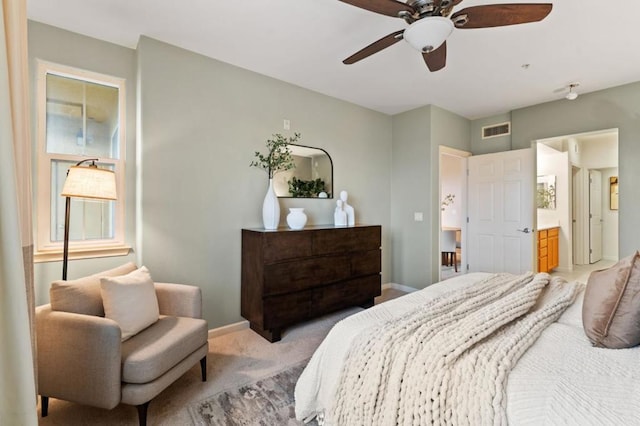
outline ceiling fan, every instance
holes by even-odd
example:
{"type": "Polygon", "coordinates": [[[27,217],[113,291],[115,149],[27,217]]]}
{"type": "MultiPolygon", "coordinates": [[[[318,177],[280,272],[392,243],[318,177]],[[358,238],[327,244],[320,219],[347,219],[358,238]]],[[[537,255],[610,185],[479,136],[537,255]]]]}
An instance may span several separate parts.
{"type": "Polygon", "coordinates": [[[394,32],[372,43],[344,60],[343,64],[353,64],[404,39],[414,48],[422,52],[423,58],[429,70],[433,72],[444,68],[446,61],[446,38],[450,35],[454,28],[465,29],[495,27],[541,21],[550,13],[553,4],[545,3],[528,3],[494,4],[468,7],[458,11],[449,16],[455,6],[463,0],[409,0],[405,3],[397,0],[339,0],[352,5],[367,10],[389,16],[401,18],[409,24],[408,28],[394,32]]]}

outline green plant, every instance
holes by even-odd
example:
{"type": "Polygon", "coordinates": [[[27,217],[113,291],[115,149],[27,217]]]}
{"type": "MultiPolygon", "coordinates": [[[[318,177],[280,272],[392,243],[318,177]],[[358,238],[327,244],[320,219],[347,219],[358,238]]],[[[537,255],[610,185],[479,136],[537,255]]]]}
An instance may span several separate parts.
{"type": "Polygon", "coordinates": [[[274,174],[280,171],[290,170],[295,167],[294,161],[290,149],[288,145],[296,142],[300,137],[300,133],[295,133],[293,137],[286,138],[280,134],[273,134],[273,139],[268,139],[266,145],[268,153],[264,155],[256,150],[255,155],[255,160],[250,163],[250,167],[257,167],[267,172],[269,179],[273,178],[274,174]]]}
{"type": "Polygon", "coordinates": [[[320,178],[313,180],[308,181],[299,179],[294,176],[288,181],[289,191],[294,198],[298,197],[303,198],[317,197],[319,193],[325,191],[325,182],[320,178]]]}

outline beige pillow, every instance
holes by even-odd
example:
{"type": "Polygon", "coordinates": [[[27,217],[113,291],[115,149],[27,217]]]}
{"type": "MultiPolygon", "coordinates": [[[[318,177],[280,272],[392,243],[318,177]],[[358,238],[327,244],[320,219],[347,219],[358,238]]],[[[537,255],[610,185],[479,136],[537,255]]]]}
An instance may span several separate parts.
{"type": "Polygon", "coordinates": [[[51,309],[55,311],[61,311],[89,315],[100,316],[104,316],[104,312],[100,289],[100,277],[106,277],[123,275],[135,270],[137,267],[132,261],[118,267],[79,279],[66,281],[60,280],[52,282],[50,289],[50,297],[51,309]]]}
{"type": "Polygon", "coordinates": [[[159,317],[159,308],[154,284],[147,268],[143,266],[139,269],[122,276],[101,278],[101,292],[106,318],[112,319],[117,322],[122,331],[122,341],[126,340],[156,322],[159,317]]]}
{"type": "Polygon", "coordinates": [[[640,344],[640,253],[636,252],[635,254],[621,260],[611,268],[592,272],[589,277],[583,303],[583,325],[586,335],[594,346],[608,348],[628,348],[640,344]]]}

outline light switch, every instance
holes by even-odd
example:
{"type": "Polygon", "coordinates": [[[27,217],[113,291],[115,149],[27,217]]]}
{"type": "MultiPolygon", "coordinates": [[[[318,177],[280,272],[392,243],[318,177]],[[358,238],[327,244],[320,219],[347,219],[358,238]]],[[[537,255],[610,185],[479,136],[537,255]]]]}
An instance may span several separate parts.
{"type": "Polygon", "coordinates": [[[414,221],[420,222],[423,221],[423,212],[414,212],[414,221]]]}
{"type": "Polygon", "coordinates": [[[284,119],[283,122],[283,126],[284,130],[290,130],[290,120],[286,119],[284,119]]]}

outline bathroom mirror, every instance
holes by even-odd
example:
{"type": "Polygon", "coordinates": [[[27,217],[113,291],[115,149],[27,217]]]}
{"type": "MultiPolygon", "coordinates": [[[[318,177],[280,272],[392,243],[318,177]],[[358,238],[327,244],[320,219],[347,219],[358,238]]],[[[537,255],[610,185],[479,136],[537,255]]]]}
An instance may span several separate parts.
{"type": "Polygon", "coordinates": [[[278,173],[274,176],[274,188],[277,196],[283,198],[333,198],[333,170],[332,161],[328,153],[322,149],[306,146],[289,144],[296,168],[278,173]]]}
{"type": "Polygon", "coordinates": [[[547,209],[556,210],[556,175],[545,175],[543,176],[538,176],[537,179],[537,193],[536,191],[537,208],[542,209],[547,209]]]}

